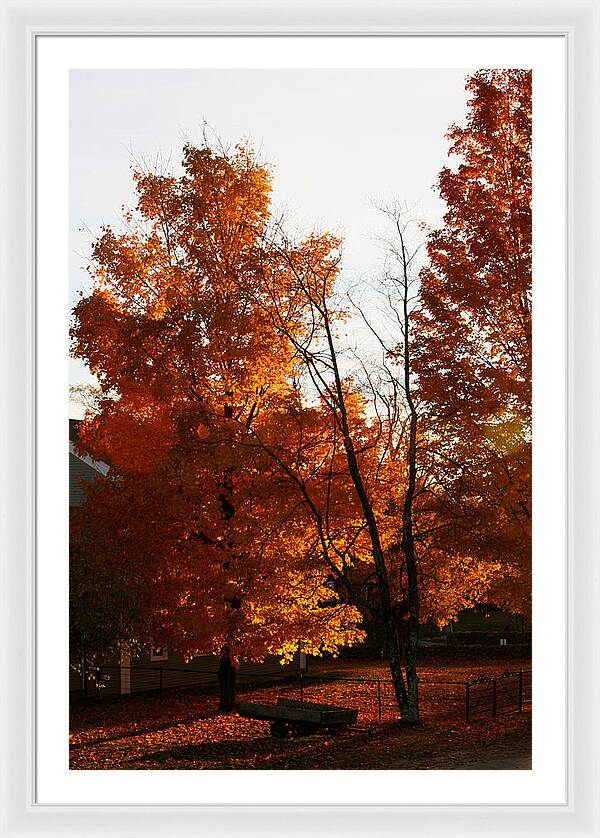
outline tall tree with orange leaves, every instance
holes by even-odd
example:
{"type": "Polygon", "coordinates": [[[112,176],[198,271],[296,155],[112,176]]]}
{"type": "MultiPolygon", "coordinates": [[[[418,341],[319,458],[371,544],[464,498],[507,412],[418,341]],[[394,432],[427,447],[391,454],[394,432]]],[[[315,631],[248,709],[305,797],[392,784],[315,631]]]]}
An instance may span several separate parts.
{"type": "MultiPolygon", "coordinates": [[[[73,521],[73,562],[101,569],[100,579],[127,580],[126,593],[137,592],[137,602],[125,601],[136,625],[122,627],[128,638],[159,638],[187,656],[231,648],[236,656],[258,659],[274,653],[289,658],[300,641],[308,653],[319,654],[362,639],[362,615],[369,613],[385,622],[392,677],[402,718],[418,720],[418,686],[415,642],[404,679],[398,632],[407,612],[418,623],[416,566],[399,540],[406,523],[404,421],[394,376],[384,371],[385,381],[361,388],[352,376],[342,372],[338,333],[346,315],[336,288],[340,264],[339,241],[326,233],[291,242],[276,223],[268,227],[269,174],[244,149],[231,154],[187,147],[181,178],[137,173],[138,208],[126,215],[127,231],[118,233],[107,227],[94,246],[92,263],[93,291],[76,305],[72,333],[74,354],[85,359],[110,396],[100,401],[98,414],[89,414],[80,433],[81,449],[112,464],[109,479],[95,483],[73,521]]],[[[455,612],[462,595],[442,601],[429,584],[423,614],[441,619],[455,612]]]]}
{"type": "MultiPolygon", "coordinates": [[[[93,289],[74,309],[72,340],[74,354],[85,360],[107,394],[97,415],[88,415],[79,436],[83,451],[112,464],[109,480],[96,482],[74,520],[74,563],[81,557],[126,571],[138,581],[137,635],[165,639],[185,656],[215,652],[228,645],[236,656],[257,659],[273,653],[289,658],[302,640],[308,653],[334,649],[362,638],[360,611],[333,593],[302,505],[271,459],[249,441],[254,426],[268,427],[273,411],[291,413],[300,401],[297,387],[298,361],[292,344],[273,325],[273,308],[285,306],[292,336],[307,326],[295,313],[285,266],[279,254],[265,245],[271,184],[270,173],[243,147],[233,152],[186,146],[181,176],[136,172],[138,207],[126,214],[124,232],[105,227],[93,248],[91,267],[93,289]],[[276,295],[267,294],[264,276],[277,275],[276,295]]],[[[328,241],[313,239],[303,246],[319,261],[327,256],[328,241]]],[[[278,422],[279,434],[287,434],[285,422],[278,422]]]]}
{"type": "Polygon", "coordinates": [[[497,566],[488,596],[502,607],[526,612],[530,603],[531,496],[531,72],[522,70],[489,70],[476,72],[466,83],[470,95],[466,125],[452,127],[448,135],[456,165],[442,169],[438,189],[447,206],[443,227],[430,233],[428,243],[429,264],[421,271],[421,308],[416,317],[416,345],[413,352],[421,400],[426,403],[430,418],[430,433],[425,453],[433,478],[421,502],[447,521],[438,531],[438,550],[484,559],[497,566]]]}
{"type": "Polygon", "coordinates": [[[125,216],[126,232],[105,228],[92,253],[93,292],[76,306],[72,333],[74,354],[86,360],[107,393],[97,416],[89,416],[81,433],[82,446],[96,458],[112,462],[112,479],[94,485],[75,523],[75,555],[129,569],[139,591],[137,635],[164,638],[186,655],[216,651],[228,644],[240,656],[259,659],[273,652],[289,657],[300,641],[313,654],[361,640],[360,617],[366,611],[384,622],[396,695],[403,719],[418,720],[417,640],[419,620],[434,619],[441,625],[496,584],[496,597],[526,588],[528,422],[527,369],[510,364],[523,348],[502,294],[526,316],[528,288],[520,300],[504,286],[518,287],[527,274],[526,207],[520,198],[529,170],[516,154],[513,185],[500,152],[520,143],[522,113],[493,90],[508,89],[512,74],[481,73],[469,82],[472,94],[469,124],[451,134],[462,165],[443,172],[439,183],[448,207],[445,229],[432,234],[417,306],[413,304],[414,264],[399,227],[398,280],[388,295],[400,327],[400,341],[382,342],[385,357],[377,371],[359,358],[365,381],[349,373],[338,335],[347,313],[337,289],[341,242],[327,233],[292,242],[269,215],[270,175],[247,150],[185,149],[181,177],[136,172],[138,207],[125,216]],[[403,673],[399,631],[409,622],[409,653],[403,673]],[[474,215],[469,204],[478,195],[483,204],[474,215]],[[505,255],[511,236],[518,255],[505,255]]]}

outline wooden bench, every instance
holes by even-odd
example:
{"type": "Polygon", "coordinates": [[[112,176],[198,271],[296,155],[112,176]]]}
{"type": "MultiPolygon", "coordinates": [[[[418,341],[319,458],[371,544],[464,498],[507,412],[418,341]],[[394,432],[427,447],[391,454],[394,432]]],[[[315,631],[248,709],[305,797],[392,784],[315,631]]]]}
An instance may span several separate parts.
{"type": "Polygon", "coordinates": [[[258,704],[247,702],[240,702],[238,709],[239,714],[244,717],[269,721],[271,737],[284,738],[290,733],[298,735],[306,735],[320,730],[337,731],[346,726],[357,723],[358,710],[354,708],[344,708],[333,705],[304,702],[291,699],[279,698],[276,705],[258,704]]]}

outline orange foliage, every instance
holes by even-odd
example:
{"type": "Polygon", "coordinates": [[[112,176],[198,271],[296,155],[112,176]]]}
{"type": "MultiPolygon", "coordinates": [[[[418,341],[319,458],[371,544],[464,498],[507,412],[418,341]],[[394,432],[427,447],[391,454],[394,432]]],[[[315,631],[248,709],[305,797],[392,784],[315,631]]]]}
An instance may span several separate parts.
{"type": "MultiPolygon", "coordinates": [[[[127,232],[118,234],[106,227],[93,249],[93,292],[74,307],[73,353],[85,359],[111,397],[102,401],[100,415],[88,416],[81,433],[81,449],[112,464],[110,479],[94,484],[84,507],[75,515],[73,542],[77,550],[99,563],[127,568],[140,589],[138,635],[168,640],[170,646],[188,656],[219,651],[225,641],[242,657],[260,659],[273,652],[289,658],[302,640],[307,652],[331,651],[362,638],[360,613],[328,588],[329,571],[316,548],[314,524],[290,483],[249,433],[256,427],[286,446],[300,398],[293,381],[299,369],[293,346],[275,325],[283,319],[298,336],[306,327],[290,277],[294,261],[309,253],[326,266],[336,241],[329,237],[312,237],[286,259],[268,242],[270,176],[249,151],[240,147],[232,154],[185,147],[181,178],[137,172],[138,208],[126,215],[127,232]]],[[[308,411],[302,422],[319,421],[308,411]]]]}
{"type": "MultiPolygon", "coordinates": [[[[109,479],[91,486],[87,503],[74,517],[74,548],[90,560],[127,571],[140,595],[136,627],[138,637],[159,638],[187,656],[219,651],[226,641],[241,658],[260,659],[272,653],[289,659],[300,641],[314,655],[362,640],[362,613],[381,614],[372,542],[350,469],[345,423],[382,545],[394,618],[401,624],[407,615],[407,579],[402,537],[408,442],[401,409],[382,418],[355,381],[346,377],[334,393],[330,371],[336,358],[332,343],[345,314],[335,297],[340,241],[327,233],[293,244],[270,228],[270,172],[244,147],[228,153],[186,146],[181,177],[135,172],[138,207],[126,213],[124,233],[105,227],[93,250],[93,292],[74,307],[73,353],[87,362],[107,394],[97,416],[88,415],[81,434],[82,450],[112,465],[109,479]],[[297,382],[308,373],[323,376],[310,400],[297,382]]],[[[489,598],[512,608],[526,609],[529,593],[530,507],[531,267],[530,74],[522,71],[482,71],[469,79],[470,105],[467,127],[452,127],[450,136],[459,167],[441,172],[439,186],[447,207],[443,228],[429,234],[429,264],[421,274],[421,306],[414,318],[411,346],[419,414],[417,446],[418,478],[412,513],[419,574],[420,619],[445,624],[473,601],[489,598]]]]}
{"type": "Polygon", "coordinates": [[[430,234],[428,244],[429,265],[421,273],[421,299],[424,306],[416,318],[415,367],[419,376],[420,397],[427,406],[429,428],[428,467],[436,477],[421,504],[447,521],[438,538],[440,549],[452,555],[470,555],[486,562],[490,573],[490,600],[517,610],[527,609],[530,601],[531,491],[531,72],[513,70],[476,72],[466,86],[471,95],[466,126],[453,126],[448,134],[459,165],[442,170],[438,189],[447,206],[443,227],[430,234]]]}

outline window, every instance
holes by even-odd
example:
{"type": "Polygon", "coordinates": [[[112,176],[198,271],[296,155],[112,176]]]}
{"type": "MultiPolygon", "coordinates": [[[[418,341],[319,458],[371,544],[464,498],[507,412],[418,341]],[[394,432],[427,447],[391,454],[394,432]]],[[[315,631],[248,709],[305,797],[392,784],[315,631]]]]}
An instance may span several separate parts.
{"type": "Polygon", "coordinates": [[[167,660],[168,658],[167,646],[163,644],[153,644],[151,647],[151,661],[158,661],[167,660]]]}

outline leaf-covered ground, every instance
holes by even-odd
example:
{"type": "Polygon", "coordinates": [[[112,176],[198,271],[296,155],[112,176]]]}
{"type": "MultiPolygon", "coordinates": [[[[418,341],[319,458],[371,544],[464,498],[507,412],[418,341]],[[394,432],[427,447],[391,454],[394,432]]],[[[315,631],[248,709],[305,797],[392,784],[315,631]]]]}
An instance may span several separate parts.
{"type": "MultiPolygon", "coordinates": [[[[464,684],[431,684],[427,681],[459,681],[530,666],[526,658],[483,659],[479,656],[471,660],[425,660],[420,669],[421,725],[407,727],[399,722],[390,685],[383,680],[390,677],[384,663],[339,661],[314,663],[304,689],[304,700],[359,707],[358,731],[348,731],[335,735],[321,733],[278,740],[269,736],[268,723],[239,717],[236,713],[218,714],[216,694],[184,691],[161,698],[137,696],[119,700],[75,705],[71,711],[70,768],[77,769],[387,769],[530,768],[531,734],[529,710],[489,717],[484,702],[480,708],[487,716],[469,725],[464,720],[464,684]],[[379,722],[378,684],[363,681],[380,677],[381,718],[379,722]]],[[[282,682],[261,686],[241,686],[238,698],[274,704],[279,697],[299,698],[299,683],[282,682]]]]}

